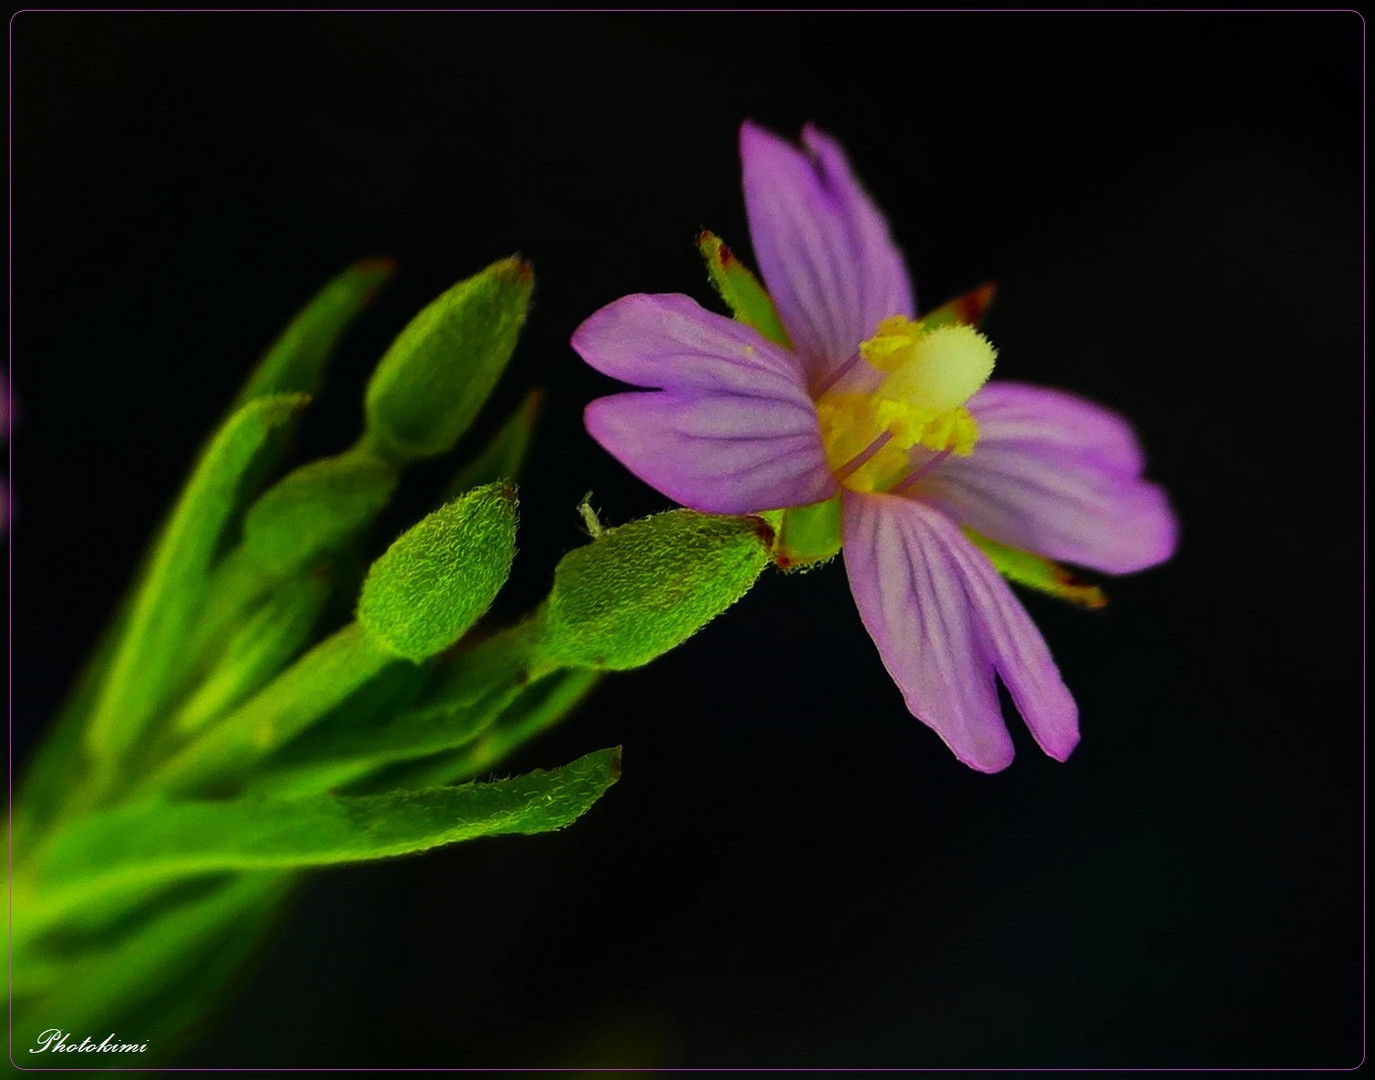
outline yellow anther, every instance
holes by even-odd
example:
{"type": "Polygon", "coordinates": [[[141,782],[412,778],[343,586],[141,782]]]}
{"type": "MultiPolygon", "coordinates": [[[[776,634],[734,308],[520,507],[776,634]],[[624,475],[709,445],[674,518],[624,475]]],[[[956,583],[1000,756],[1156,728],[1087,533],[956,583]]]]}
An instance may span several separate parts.
{"type": "Polygon", "coordinates": [[[888,372],[894,371],[910,358],[918,340],[924,332],[919,324],[900,315],[881,320],[876,335],[860,344],[860,356],[871,366],[878,370],[888,372]]]}
{"type": "Polygon", "coordinates": [[[874,455],[845,481],[849,485],[879,490],[908,471],[909,451],[916,447],[963,456],[970,454],[978,438],[978,426],[965,404],[990,376],[996,355],[992,345],[976,330],[966,325],[948,325],[929,330],[901,315],[882,320],[875,336],[860,344],[860,356],[869,366],[887,375],[870,393],[827,393],[817,406],[829,462],[839,475],[863,452],[874,455]],[[881,450],[873,453],[873,442],[886,438],[881,450]]]}
{"type": "Polygon", "coordinates": [[[962,324],[946,325],[927,331],[918,323],[897,316],[881,321],[877,335],[860,345],[860,354],[873,367],[889,374],[878,391],[879,396],[939,412],[950,411],[962,405],[986,382],[992,371],[997,351],[975,328],[962,324]]]}
{"type": "Polygon", "coordinates": [[[904,450],[919,445],[938,452],[948,450],[959,456],[969,456],[978,437],[977,422],[967,409],[961,406],[944,412],[913,406],[901,401],[879,398],[876,413],[880,428],[892,433],[894,443],[904,450]]]}

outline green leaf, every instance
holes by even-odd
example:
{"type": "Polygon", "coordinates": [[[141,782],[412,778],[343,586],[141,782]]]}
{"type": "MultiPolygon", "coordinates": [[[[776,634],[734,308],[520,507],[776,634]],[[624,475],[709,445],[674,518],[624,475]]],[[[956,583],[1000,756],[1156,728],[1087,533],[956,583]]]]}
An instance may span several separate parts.
{"type": "Polygon", "coordinates": [[[395,264],[391,259],[371,259],[358,262],[327,284],[296,317],[265,354],[236,399],[236,409],[259,397],[286,392],[314,393],[318,389],[325,365],[336,341],[352,320],[360,313],[393,271],[395,264]]]}
{"type": "Polygon", "coordinates": [[[23,994],[16,985],[14,1045],[33,1046],[39,1033],[54,1026],[54,1017],[61,1017],[63,1030],[76,1033],[71,1043],[90,1031],[97,1042],[112,1030],[122,1037],[115,1041],[148,1043],[148,1050],[137,1055],[140,1066],[168,1062],[173,1042],[197,1022],[203,1023],[214,1000],[224,994],[228,980],[255,950],[289,892],[293,875],[275,870],[183,882],[177,893],[188,895],[119,933],[91,939],[86,949],[73,955],[15,957],[16,984],[47,974],[50,987],[46,992],[23,994]]]}
{"type": "Polygon", "coordinates": [[[128,622],[95,705],[85,743],[107,775],[139,739],[174,685],[186,639],[203,602],[209,567],[240,494],[241,483],[269,443],[271,434],[292,419],[308,401],[304,395],[277,395],[253,399],[228,420],[208,445],[155,545],[146,573],[131,605],[128,622]]]}
{"type": "Polygon", "coordinates": [[[489,770],[507,758],[523,745],[549,729],[585,698],[601,677],[600,672],[586,669],[557,672],[544,677],[525,691],[491,724],[474,740],[442,763],[443,782],[464,780],[489,770]]]}
{"type": "Polygon", "coordinates": [[[272,594],[299,589],[299,574],[328,575],[334,566],[322,561],[358,546],[366,529],[384,508],[398,482],[397,468],[360,447],[339,455],[316,460],[297,468],[260,496],[245,512],[240,543],[221,560],[212,573],[207,600],[195,628],[189,651],[198,670],[221,665],[226,640],[241,631],[272,594]]]}
{"type": "Polygon", "coordinates": [[[478,488],[432,513],[398,539],[370,568],[359,598],[358,619],[371,635],[397,655],[419,663],[451,645],[486,611],[509,574],[515,548],[517,502],[513,487],[499,483],[478,488]]]}
{"type": "Polygon", "coordinates": [[[75,1004],[76,990],[88,990],[105,969],[119,987],[119,976],[132,966],[139,969],[138,977],[123,984],[123,994],[143,986],[193,940],[261,894],[268,885],[280,885],[285,876],[278,872],[265,871],[161,884],[152,900],[97,928],[79,927],[66,920],[39,936],[19,934],[14,960],[14,993],[17,998],[30,998],[50,988],[66,995],[69,1005],[75,1004]]]}
{"type": "Polygon", "coordinates": [[[361,797],[321,795],[292,799],[244,799],[218,802],[144,803],[93,813],[72,821],[57,834],[37,861],[37,896],[49,920],[72,908],[97,901],[102,892],[137,882],[232,870],[282,869],[337,864],[401,855],[482,836],[541,833],[566,826],[580,816],[620,777],[620,749],[614,748],[591,753],[563,767],[496,782],[361,797]]]}
{"type": "Polygon", "coordinates": [[[251,766],[280,748],[383,671],[389,665],[398,661],[356,622],[323,641],[228,716],[198,736],[140,781],[153,789],[176,793],[199,792],[227,782],[236,783],[251,766]]]}
{"type": "Polygon", "coordinates": [[[1101,587],[1082,581],[1071,571],[1047,558],[1001,544],[967,528],[965,532],[969,539],[985,553],[998,571],[1010,580],[1086,608],[1097,609],[1107,606],[1108,600],[1101,587]]]}
{"type": "Polygon", "coordinates": [[[454,498],[475,487],[497,481],[513,482],[518,479],[533,435],[534,425],[543,400],[543,390],[537,389],[530,392],[511,414],[476,457],[459,469],[446,487],[446,501],[454,498]]]}
{"type": "Polygon", "coordinates": [[[172,726],[175,732],[185,735],[199,730],[237,704],[271,678],[304,647],[329,596],[331,582],[326,574],[313,574],[285,582],[222,643],[222,649],[214,665],[176,712],[172,726]]]}
{"type": "Polygon", "coordinates": [[[313,730],[306,735],[310,745],[291,744],[254,778],[250,791],[276,795],[298,795],[337,789],[395,763],[425,757],[461,747],[479,735],[521,691],[519,685],[501,688],[474,702],[402,712],[368,729],[357,729],[325,736],[313,730]]]}
{"type": "Polygon", "coordinates": [[[604,531],[597,540],[566,555],[559,564],[543,617],[543,653],[550,661],[567,666],[615,669],[634,669],[681,643],[745,594],[768,562],[773,531],[759,518],[704,515],[679,509],[604,531]]]}
{"type": "Polygon", "coordinates": [[[533,284],[533,272],[526,262],[513,256],[456,285],[421,311],[396,339],[379,364],[366,391],[366,411],[369,441],[384,455],[396,461],[439,455],[451,449],[481,409],[513,352],[526,313],[533,284]]]}
{"type": "Polygon", "coordinates": [[[82,785],[87,765],[82,749],[86,724],[128,625],[134,593],[127,593],[113,617],[102,632],[74,687],[34,752],[19,784],[19,797],[15,800],[13,824],[16,848],[22,844],[30,829],[39,828],[59,813],[62,805],[82,785]]]}
{"type": "Polygon", "coordinates": [[[302,794],[333,789],[371,774],[397,762],[426,757],[461,747],[480,735],[539,675],[532,652],[538,641],[532,627],[524,623],[495,635],[459,656],[442,679],[411,707],[394,713],[388,718],[344,727],[323,721],[283,748],[254,779],[250,790],[267,794],[302,794]]]}
{"type": "Polygon", "coordinates": [[[234,557],[276,581],[324,555],[340,549],[376,518],[393,494],[398,478],[396,467],[360,448],[342,454],[313,461],[293,471],[258,498],[245,514],[241,547],[234,557]]]}
{"type": "Polygon", "coordinates": [[[793,348],[771,299],[756,277],[714,233],[704,230],[698,234],[698,247],[705,260],[711,281],[738,321],[752,327],[766,339],[788,349],[793,348]]]}
{"type": "Polygon", "coordinates": [[[601,673],[590,669],[575,669],[551,673],[524,687],[499,715],[463,747],[413,762],[401,762],[364,779],[350,788],[351,792],[361,794],[450,783],[471,778],[488,771],[523,745],[556,724],[584,698],[601,678],[601,673]]]}

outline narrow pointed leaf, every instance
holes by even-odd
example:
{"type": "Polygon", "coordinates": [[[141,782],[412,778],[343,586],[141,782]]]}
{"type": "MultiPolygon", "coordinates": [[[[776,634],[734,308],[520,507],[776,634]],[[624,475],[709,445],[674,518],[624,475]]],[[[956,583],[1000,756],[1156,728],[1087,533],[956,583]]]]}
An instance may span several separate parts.
{"type": "Polygon", "coordinates": [[[136,882],[231,870],[284,869],[362,861],[417,852],[445,844],[491,835],[540,833],[564,827],[580,816],[620,777],[620,750],[616,748],[591,753],[561,768],[489,783],[357,797],[318,795],[295,799],[246,799],[214,802],[156,803],[126,806],[72,820],[53,840],[38,863],[39,894],[49,914],[94,901],[104,890],[136,882]]]}
{"type": "Polygon", "coordinates": [[[317,725],[277,753],[255,777],[250,790],[267,794],[302,794],[333,789],[399,762],[432,756],[464,746],[480,735],[541,675],[532,652],[538,641],[532,627],[523,624],[498,633],[457,658],[443,678],[416,703],[385,718],[341,728],[326,722],[317,725]]]}
{"type": "Polygon", "coordinates": [[[87,720],[97,701],[100,689],[112,665],[128,623],[133,597],[132,593],[126,595],[115,615],[101,634],[73,689],[28,763],[19,786],[19,795],[14,804],[14,833],[16,845],[22,845],[30,829],[40,827],[58,813],[62,804],[83,782],[86,767],[82,747],[87,720]]]}
{"type": "Polygon", "coordinates": [[[210,563],[240,496],[242,482],[270,441],[270,436],[298,413],[308,399],[302,395],[278,395],[254,399],[231,417],[208,445],[155,545],[146,573],[131,605],[127,627],[115,651],[87,731],[87,746],[106,771],[136,743],[164,702],[177,674],[177,663],[203,599],[210,563]]]}
{"type": "Polygon", "coordinates": [[[756,329],[765,339],[790,349],[791,343],[770,297],[756,277],[714,233],[704,230],[698,236],[698,247],[705,261],[711,281],[737,320],[756,329]]]}
{"type": "Polygon", "coordinates": [[[318,389],[326,363],[337,340],[350,323],[364,308],[393,272],[395,264],[391,259],[370,259],[356,263],[326,285],[295,318],[265,354],[237,398],[235,408],[241,407],[249,401],[270,394],[296,392],[312,394],[318,389]]]}
{"type": "Polygon", "coordinates": [[[323,641],[237,709],[191,741],[144,780],[152,789],[181,794],[209,790],[226,783],[235,784],[253,764],[276,751],[398,660],[393,653],[382,646],[356,622],[323,641]]]}
{"type": "Polygon", "coordinates": [[[140,1068],[169,1064],[186,1037],[213,1017],[213,1007],[234,989],[235,978],[265,945],[264,937],[289,896],[295,875],[288,871],[262,871],[208,879],[214,888],[200,891],[195,899],[111,942],[93,941],[98,951],[64,967],[51,991],[15,1000],[13,1023],[15,1045],[35,1046],[38,1034],[53,1027],[53,1016],[61,1016],[65,1030],[120,1035],[113,1041],[146,1044],[148,1049],[137,1054],[140,1068]]]}
{"type": "MultiPolygon", "coordinates": [[[[184,883],[162,891],[168,898],[123,924],[105,928],[98,934],[59,934],[56,941],[28,942],[14,957],[14,993],[24,999],[51,987],[63,1000],[64,1020],[71,1025],[66,1009],[99,1022],[98,1010],[114,1005],[118,997],[140,992],[167,973],[200,938],[211,934],[226,920],[238,917],[245,907],[271,893],[279,893],[285,881],[282,874],[266,871],[184,883]]],[[[182,962],[196,963],[194,952],[182,962]]]]}
{"type": "Polygon", "coordinates": [[[375,639],[397,655],[418,663],[452,645],[487,609],[508,576],[515,549],[516,501],[514,489],[501,483],[478,488],[434,512],[404,534],[372,566],[361,590],[357,619],[375,639]]]}
{"type": "Polygon", "coordinates": [[[477,738],[521,691],[522,687],[508,686],[492,692],[484,698],[464,705],[404,711],[370,729],[338,733],[327,739],[312,739],[309,747],[289,747],[255,777],[250,792],[277,795],[298,795],[337,789],[398,762],[422,758],[459,748],[477,738]]]}
{"type": "Polygon", "coordinates": [[[226,639],[239,633],[274,592],[293,589],[292,575],[328,573],[335,556],[358,545],[367,529],[387,503],[398,481],[397,468],[360,447],[346,453],[309,462],[288,474],[260,496],[245,512],[240,543],[219,562],[212,574],[206,605],[198,620],[190,651],[199,670],[217,663],[226,639]]]}
{"type": "Polygon", "coordinates": [[[399,477],[395,466],[361,449],[313,461],[296,469],[260,496],[245,513],[241,550],[236,556],[261,574],[277,580],[324,555],[337,550],[370,524],[387,504],[399,477]]]}
{"type": "Polygon", "coordinates": [[[325,574],[313,574],[285,582],[248,618],[230,635],[216,661],[175,715],[172,727],[180,734],[194,733],[225,713],[269,680],[298,654],[306,643],[329,596],[330,582],[325,574]]]}
{"type": "Polygon", "coordinates": [[[498,262],[447,291],[418,314],[399,335],[380,362],[366,392],[366,414],[369,440],[380,452],[397,461],[433,456],[450,450],[478,414],[512,354],[527,311],[534,278],[529,264],[514,256],[498,262]]]}
{"type": "Polygon", "coordinates": [[[598,671],[584,669],[557,672],[542,679],[508,706],[504,712],[473,741],[453,755],[444,766],[444,781],[449,782],[469,779],[495,767],[522,746],[550,728],[583,700],[601,678],[598,671]]]}
{"type": "Polygon", "coordinates": [[[601,673],[590,669],[573,669],[549,674],[521,690],[499,716],[463,747],[413,762],[402,762],[382,770],[349,789],[359,794],[386,791],[399,787],[408,788],[446,784],[472,779],[490,771],[522,746],[558,723],[586,697],[601,677],[601,673]]]}
{"type": "Polygon", "coordinates": [[[543,390],[536,389],[530,392],[476,456],[457,471],[446,488],[445,500],[450,500],[477,486],[499,481],[513,482],[518,479],[533,436],[534,426],[544,397],[543,390]]]}

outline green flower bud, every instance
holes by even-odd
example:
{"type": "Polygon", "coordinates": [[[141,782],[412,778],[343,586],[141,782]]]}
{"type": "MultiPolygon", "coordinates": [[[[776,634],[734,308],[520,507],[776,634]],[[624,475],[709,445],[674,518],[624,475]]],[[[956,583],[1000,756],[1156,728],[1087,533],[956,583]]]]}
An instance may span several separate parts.
{"type": "Polygon", "coordinates": [[[257,571],[277,576],[285,575],[324,553],[338,550],[375,518],[385,506],[397,482],[396,467],[365,452],[356,451],[314,461],[294,470],[261,496],[247,511],[243,525],[242,556],[257,571]]]}
{"type": "Polygon", "coordinates": [[[451,449],[472,423],[511,356],[526,314],[533,285],[533,272],[526,262],[513,256],[454,286],[421,311],[401,332],[378,365],[366,392],[366,416],[369,441],[381,452],[398,462],[439,455],[451,449]]]}
{"type": "Polygon", "coordinates": [[[543,620],[543,654],[549,661],[575,667],[626,669],[641,666],[684,641],[746,593],[769,561],[771,529],[759,518],[704,515],[682,508],[605,531],[591,543],[566,555],[558,565],[543,620]]]}
{"type": "Polygon", "coordinates": [[[508,576],[515,549],[517,506],[515,490],[501,483],[480,487],[438,509],[401,536],[372,566],[362,587],[357,617],[370,636],[397,655],[418,663],[456,642],[487,609],[508,576]]]}

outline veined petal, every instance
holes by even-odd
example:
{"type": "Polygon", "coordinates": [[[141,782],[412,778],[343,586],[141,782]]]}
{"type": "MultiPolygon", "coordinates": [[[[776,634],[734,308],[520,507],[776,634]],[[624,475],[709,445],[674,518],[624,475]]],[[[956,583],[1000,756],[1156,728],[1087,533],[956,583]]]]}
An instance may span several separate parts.
{"type": "Polygon", "coordinates": [[[1144,455],[1133,430],[1125,418],[1103,407],[1066,392],[1044,387],[995,379],[983,387],[967,404],[980,426],[981,437],[998,444],[1016,443],[1055,446],[1070,454],[1090,457],[1109,469],[1134,478],[1140,475],[1144,467],[1144,455]]]}
{"type": "Polygon", "coordinates": [[[742,323],[705,310],[692,299],[682,294],[634,294],[617,300],[589,316],[572,335],[571,345],[590,366],[607,375],[641,387],[705,390],[810,402],[796,357],[742,323]]]}
{"type": "Polygon", "coordinates": [[[1057,760],[1065,761],[1079,742],[1078,709],[1051,656],[1045,640],[1010,587],[991,561],[942,515],[933,511],[944,531],[941,538],[954,562],[963,571],[967,595],[981,616],[987,647],[992,650],[994,666],[1041,750],[1057,760]]]}
{"type": "Polygon", "coordinates": [[[937,732],[962,762],[987,773],[1001,770],[1011,762],[1014,748],[1001,714],[993,675],[998,671],[1041,748],[1062,761],[1078,741],[1077,710],[1038,631],[992,565],[942,513],[917,502],[892,495],[856,492],[843,490],[844,557],[851,588],[864,623],[912,713],[937,732]]]}
{"type": "Polygon", "coordinates": [[[741,514],[812,503],[831,497],[836,487],[826,461],[814,407],[807,398],[751,396],[688,388],[659,392],[621,394],[593,401],[585,411],[585,424],[591,436],[644,482],[683,505],[706,513],[741,514]]]}
{"type": "Polygon", "coordinates": [[[765,282],[812,385],[818,384],[833,367],[852,357],[860,342],[873,335],[881,319],[895,315],[913,316],[911,288],[904,260],[891,238],[886,220],[855,177],[843,150],[832,138],[809,126],[803,130],[805,151],[747,121],[740,130],[745,200],[753,248],[765,282]]]}
{"type": "Polygon", "coordinates": [[[1127,422],[1107,410],[1067,394],[1018,384],[989,384],[968,403],[979,425],[979,441],[969,458],[951,458],[934,471],[910,494],[938,507],[963,524],[1003,544],[1059,560],[1112,573],[1129,573],[1161,563],[1175,551],[1178,524],[1162,489],[1139,478],[1144,458],[1127,422]]]}

